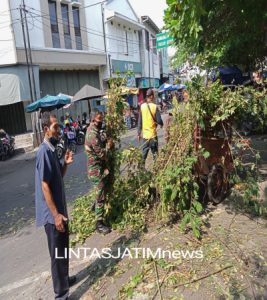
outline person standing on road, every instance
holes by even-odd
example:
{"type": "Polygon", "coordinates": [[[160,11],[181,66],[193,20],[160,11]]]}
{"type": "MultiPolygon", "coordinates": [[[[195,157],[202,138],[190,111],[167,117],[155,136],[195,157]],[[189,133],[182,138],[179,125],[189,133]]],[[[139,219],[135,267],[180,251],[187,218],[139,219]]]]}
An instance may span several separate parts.
{"type": "Polygon", "coordinates": [[[150,149],[152,153],[154,160],[158,152],[157,124],[163,127],[163,122],[159,111],[156,104],[152,102],[154,102],[154,93],[152,89],[148,89],[146,96],[146,102],[141,105],[138,121],[138,142],[141,138],[141,133],[142,131],[143,143],[143,148],[142,152],[143,160],[145,161],[147,157],[150,149]]]}
{"type": "Polygon", "coordinates": [[[113,147],[113,143],[111,139],[101,138],[100,130],[102,129],[103,119],[103,112],[96,112],[89,127],[88,127],[85,140],[85,150],[87,154],[87,158],[88,176],[89,180],[93,183],[96,195],[96,200],[92,208],[95,212],[96,216],[96,229],[99,233],[106,234],[110,232],[112,229],[104,224],[104,209],[107,178],[109,171],[107,167],[108,156],[108,151],[113,147]]]}
{"type": "Polygon", "coordinates": [[[43,112],[41,121],[44,134],[44,141],[40,146],[37,155],[35,173],[35,192],[36,214],[36,226],[44,226],[47,237],[49,251],[51,259],[51,268],[52,278],[55,296],[55,299],[68,299],[69,287],[77,281],[75,276],[69,278],[69,242],[68,219],[67,208],[65,196],[63,177],[66,174],[67,168],[73,161],[73,154],[68,151],[66,152],[63,166],[59,161],[55,151],[55,147],[59,137],[60,128],[55,116],[48,112],[43,112]]]}

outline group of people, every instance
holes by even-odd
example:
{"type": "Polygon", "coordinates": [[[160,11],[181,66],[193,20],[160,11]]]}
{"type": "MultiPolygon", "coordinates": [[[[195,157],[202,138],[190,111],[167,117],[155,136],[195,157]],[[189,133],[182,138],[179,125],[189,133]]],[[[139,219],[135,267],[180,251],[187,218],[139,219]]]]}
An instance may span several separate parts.
{"type": "MultiPolygon", "coordinates": [[[[41,121],[44,134],[44,140],[37,153],[35,179],[36,220],[37,226],[44,226],[47,237],[48,245],[51,261],[51,269],[55,299],[68,299],[69,287],[76,282],[76,276],[69,277],[69,261],[68,256],[69,240],[68,217],[63,178],[67,171],[68,166],[73,163],[73,153],[69,151],[66,152],[63,165],[56,156],[55,148],[60,132],[60,126],[56,117],[49,112],[43,112],[41,121]]],[[[109,151],[115,146],[111,138],[103,138],[100,132],[102,128],[103,118],[102,112],[96,112],[93,117],[87,131],[85,141],[85,151],[87,155],[87,162],[88,178],[94,185],[96,199],[91,209],[95,211],[96,219],[96,229],[99,233],[106,234],[110,232],[111,228],[104,222],[104,209],[107,181],[109,174],[108,157],[109,151]]],[[[139,114],[138,127],[138,140],[143,139],[143,160],[145,161],[150,150],[155,158],[158,152],[157,126],[163,127],[163,122],[157,106],[154,102],[154,93],[152,89],[148,89],[146,96],[146,101],[141,105],[139,114]]]]}
{"type": "Polygon", "coordinates": [[[63,127],[68,126],[70,126],[75,122],[81,125],[87,123],[87,114],[85,111],[82,115],[82,120],[79,114],[76,119],[73,118],[69,112],[66,112],[64,116],[61,116],[60,120],[61,124],[63,127]]]}

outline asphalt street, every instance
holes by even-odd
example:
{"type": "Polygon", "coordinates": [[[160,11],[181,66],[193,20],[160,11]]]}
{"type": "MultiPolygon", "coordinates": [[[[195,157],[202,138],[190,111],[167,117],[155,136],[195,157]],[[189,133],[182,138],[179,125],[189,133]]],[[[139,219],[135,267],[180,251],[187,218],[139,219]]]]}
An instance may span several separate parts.
{"type": "MultiPolygon", "coordinates": [[[[41,292],[33,282],[39,283],[39,289],[41,289],[48,279],[50,275],[50,262],[45,233],[43,228],[36,228],[35,223],[34,187],[35,153],[17,155],[11,159],[0,163],[0,260],[1,264],[0,281],[0,299],[52,299],[52,287],[48,285],[47,290],[50,292],[42,298],[37,297],[41,292]]],[[[69,209],[72,203],[78,196],[86,194],[90,189],[90,183],[87,178],[86,171],[86,156],[81,146],[74,157],[74,163],[70,166],[67,174],[64,179],[65,183],[67,201],[69,209]]],[[[134,129],[127,132],[122,141],[123,147],[130,144],[137,145],[137,131],[134,129]]],[[[100,247],[102,241],[97,234],[93,236],[94,244],[100,247]]],[[[163,130],[160,129],[159,136],[162,141],[163,130]]],[[[110,235],[111,242],[114,237],[110,235]]]]}

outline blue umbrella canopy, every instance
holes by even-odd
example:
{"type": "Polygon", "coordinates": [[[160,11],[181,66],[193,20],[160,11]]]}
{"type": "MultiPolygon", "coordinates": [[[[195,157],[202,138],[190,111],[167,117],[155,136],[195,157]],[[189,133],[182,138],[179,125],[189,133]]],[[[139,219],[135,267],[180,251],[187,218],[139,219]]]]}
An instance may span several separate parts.
{"type": "Polygon", "coordinates": [[[171,90],[172,86],[171,84],[165,83],[161,85],[158,90],[159,93],[162,92],[166,91],[171,90]]]}
{"type": "Polygon", "coordinates": [[[159,88],[158,92],[160,93],[161,92],[168,91],[172,91],[186,88],[186,86],[182,84],[172,85],[167,83],[163,83],[165,84],[162,84],[159,88]]]}
{"type": "Polygon", "coordinates": [[[177,90],[184,89],[187,87],[185,85],[181,84],[176,84],[178,85],[173,85],[172,88],[172,90],[177,90]]]}
{"type": "Polygon", "coordinates": [[[26,107],[26,112],[30,113],[36,111],[40,110],[38,109],[49,110],[58,109],[66,105],[71,103],[71,99],[69,96],[61,94],[56,96],[47,95],[44,97],[30,104],[26,107]]]}

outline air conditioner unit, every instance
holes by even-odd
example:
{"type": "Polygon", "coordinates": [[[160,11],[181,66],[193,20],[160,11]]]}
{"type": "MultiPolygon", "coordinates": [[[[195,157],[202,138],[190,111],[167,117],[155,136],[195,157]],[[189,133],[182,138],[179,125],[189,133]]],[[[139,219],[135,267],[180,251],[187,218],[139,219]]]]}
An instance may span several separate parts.
{"type": "Polygon", "coordinates": [[[72,5],[75,6],[81,6],[81,4],[80,0],[71,0],[72,5]]]}
{"type": "Polygon", "coordinates": [[[60,0],[61,3],[65,4],[69,4],[73,1],[69,0],[60,0]]]}

